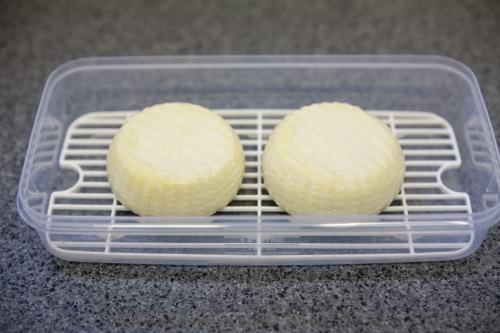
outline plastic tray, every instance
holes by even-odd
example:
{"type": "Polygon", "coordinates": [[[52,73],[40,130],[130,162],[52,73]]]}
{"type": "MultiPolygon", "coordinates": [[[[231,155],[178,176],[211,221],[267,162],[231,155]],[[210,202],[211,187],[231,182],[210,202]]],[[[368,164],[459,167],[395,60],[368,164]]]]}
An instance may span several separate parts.
{"type": "Polygon", "coordinates": [[[59,257],[75,261],[186,264],[270,264],[277,265],[391,262],[456,259],[468,255],[478,248],[487,231],[499,218],[499,155],[488,115],[475,77],[467,67],[452,59],[433,56],[210,56],[206,57],[154,57],[81,59],[64,64],[51,73],[44,90],[31,138],[18,192],[18,207],[21,217],[38,232],[47,249],[59,257]],[[384,121],[396,135],[405,153],[407,168],[402,192],[382,214],[365,216],[289,216],[276,206],[263,185],[260,171],[260,155],[273,128],[286,113],[301,106],[317,102],[334,100],[359,105],[384,121]],[[114,134],[129,116],[146,106],[167,101],[183,101],[200,104],[219,112],[235,128],[244,146],[246,161],[245,180],[237,197],[224,209],[210,217],[137,217],[116,201],[107,183],[105,162],[108,146],[114,134]]]}

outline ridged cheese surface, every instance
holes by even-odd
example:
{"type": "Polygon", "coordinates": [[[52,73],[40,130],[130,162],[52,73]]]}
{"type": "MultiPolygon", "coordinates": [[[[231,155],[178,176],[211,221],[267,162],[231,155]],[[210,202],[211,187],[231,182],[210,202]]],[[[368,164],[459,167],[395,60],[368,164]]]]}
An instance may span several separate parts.
{"type": "Polygon", "coordinates": [[[404,178],[405,166],[404,155],[394,135],[384,123],[358,107],[343,103],[334,102],[313,104],[302,108],[285,117],[272,132],[264,151],[262,168],[265,186],[278,205],[292,215],[312,214],[377,214],[388,206],[400,190],[404,178]]]}
{"type": "Polygon", "coordinates": [[[211,215],[228,204],[236,194],[242,181],[244,170],[244,157],[242,147],[235,132],[220,116],[201,106],[185,103],[167,103],[146,108],[125,123],[114,138],[110,147],[107,162],[107,173],[112,190],[119,201],[136,214],[150,216],[211,215]]]}

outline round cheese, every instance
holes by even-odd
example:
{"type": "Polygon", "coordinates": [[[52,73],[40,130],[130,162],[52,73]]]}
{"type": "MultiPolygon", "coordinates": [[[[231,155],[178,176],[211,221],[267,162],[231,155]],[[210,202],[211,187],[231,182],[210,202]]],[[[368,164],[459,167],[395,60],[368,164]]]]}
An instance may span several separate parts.
{"type": "Polygon", "coordinates": [[[381,121],[358,107],[343,103],[334,102],[313,104],[302,108],[285,117],[272,132],[264,151],[262,168],[265,186],[276,203],[289,213],[294,215],[311,214],[376,214],[385,209],[399,192],[403,181],[405,169],[405,159],[397,140],[388,127],[381,121]]]}
{"type": "Polygon", "coordinates": [[[244,170],[244,157],[242,146],[236,133],[220,116],[201,106],[185,103],[167,103],[149,107],[131,118],[124,124],[114,138],[110,147],[107,162],[107,173],[110,185],[117,199],[136,214],[150,216],[210,215],[226,206],[235,196],[242,181],[244,170]]]}

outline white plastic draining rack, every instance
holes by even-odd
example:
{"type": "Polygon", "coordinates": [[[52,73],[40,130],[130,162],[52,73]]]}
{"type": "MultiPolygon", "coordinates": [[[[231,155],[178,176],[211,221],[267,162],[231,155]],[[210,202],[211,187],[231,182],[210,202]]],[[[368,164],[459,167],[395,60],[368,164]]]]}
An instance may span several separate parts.
{"type": "MultiPolygon", "coordinates": [[[[403,187],[393,202],[382,214],[400,216],[404,232],[386,232],[381,228],[368,231],[361,225],[357,234],[355,224],[351,225],[349,233],[334,230],[317,234],[297,231],[291,235],[268,235],[260,231],[260,217],[266,216],[287,215],[274,202],[265,188],[261,175],[260,158],[268,138],[274,127],[291,110],[263,109],[214,110],[227,120],[239,135],[245,154],[246,166],[243,184],[234,200],[215,215],[243,215],[256,216],[256,234],[230,237],[222,234],[198,235],[149,234],[113,236],[113,218],[107,233],[96,235],[78,235],[47,232],[46,243],[60,255],[73,260],[134,261],[148,259],[167,263],[171,259],[190,261],[195,258],[222,263],[265,263],[267,258],[286,257],[293,263],[305,259],[326,258],[334,262],[383,259],[417,260],[417,258],[450,257],[468,248],[473,242],[473,230],[460,228],[437,232],[431,228],[415,230],[407,221],[408,217],[423,214],[441,214],[472,213],[468,194],[449,190],[441,181],[442,171],[460,166],[461,160],[454,133],[449,123],[433,113],[416,111],[368,111],[384,122],[398,138],[406,158],[406,172],[403,187]]],[[[77,183],[69,189],[53,192],[48,209],[49,216],[129,216],[134,215],[116,199],[110,189],[106,174],[106,160],[108,148],[115,134],[124,122],[138,111],[99,111],[86,114],[75,120],[68,129],[59,162],[62,168],[75,170],[80,174],[77,183]]]]}

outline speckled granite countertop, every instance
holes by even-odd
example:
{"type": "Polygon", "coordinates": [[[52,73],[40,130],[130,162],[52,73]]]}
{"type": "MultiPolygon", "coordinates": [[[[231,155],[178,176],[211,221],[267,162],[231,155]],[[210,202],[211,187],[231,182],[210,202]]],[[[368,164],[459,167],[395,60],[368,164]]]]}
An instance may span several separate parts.
{"type": "Polygon", "coordinates": [[[479,250],[469,258],[452,262],[348,266],[294,267],[188,267],[82,264],[64,262],[52,256],[44,249],[35,232],[19,220],[15,205],[15,195],[29,135],[45,79],[54,66],[71,59],[84,56],[189,54],[280,54],[336,53],[437,54],[451,56],[469,65],[478,76],[498,138],[500,133],[500,3],[495,1],[229,1],[92,1],[3,1],[0,6],[0,332],[155,331],[303,331],[380,332],[392,331],[441,332],[500,331],[500,228],[494,226],[479,250]]]}

